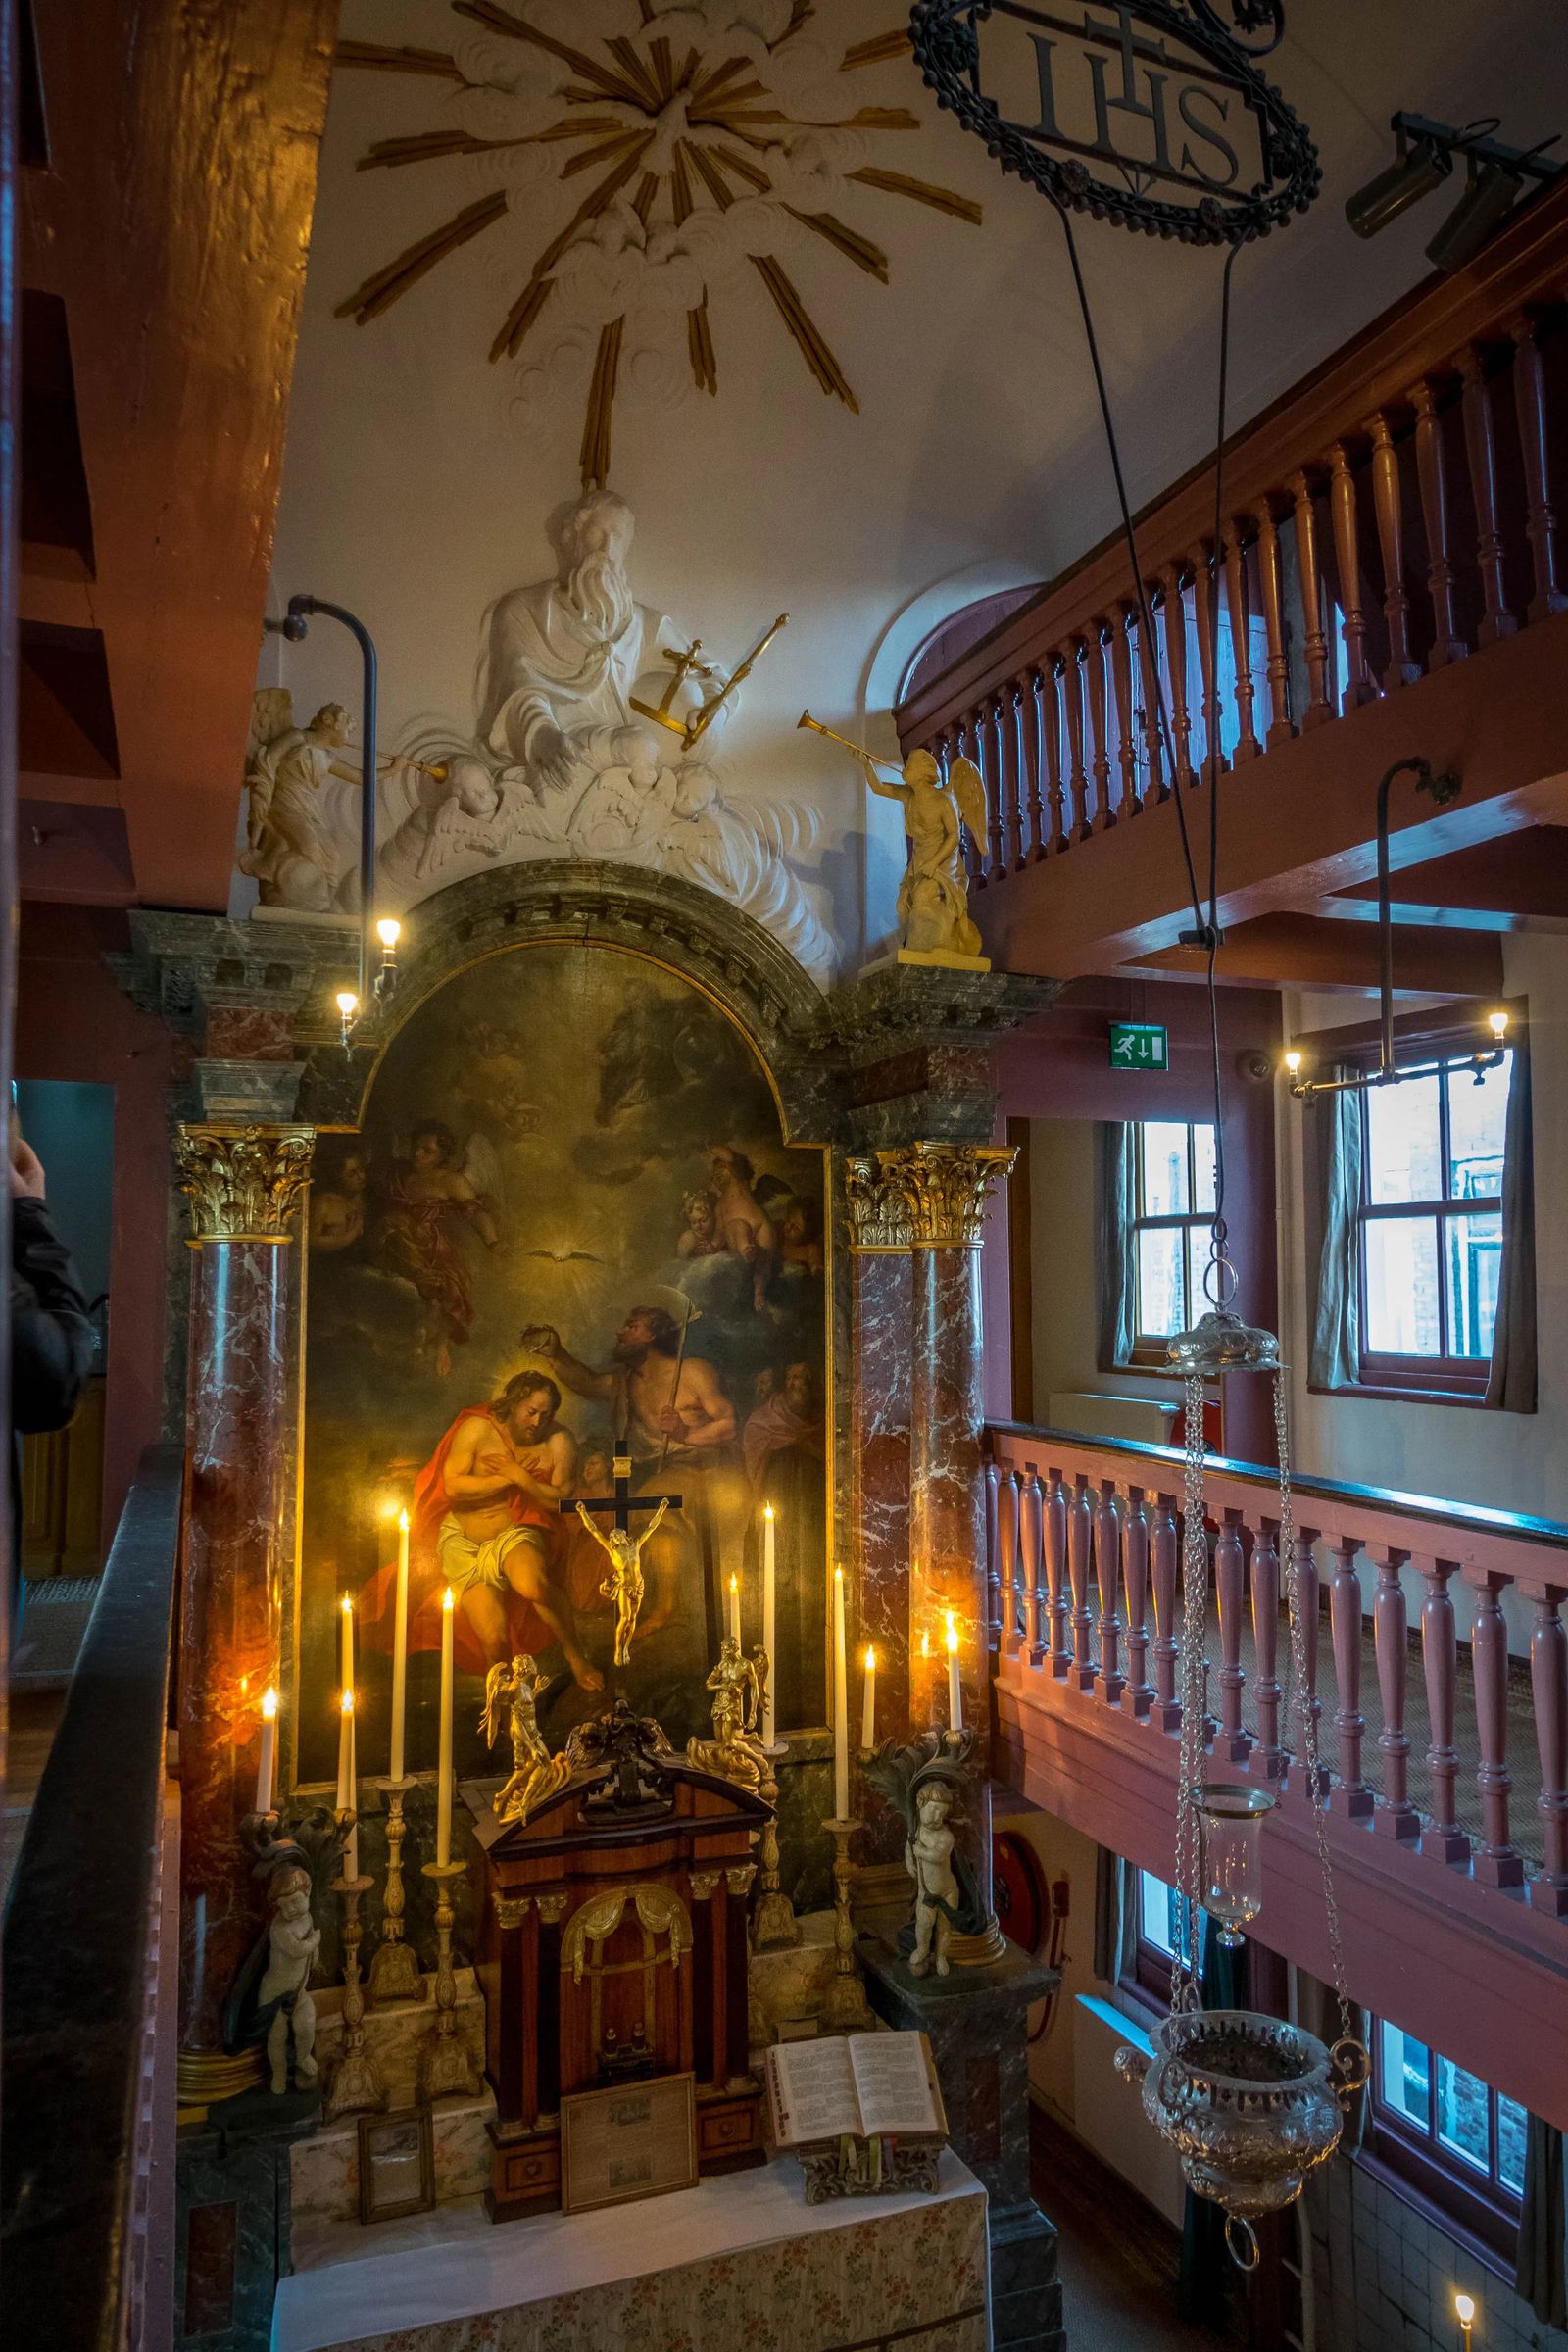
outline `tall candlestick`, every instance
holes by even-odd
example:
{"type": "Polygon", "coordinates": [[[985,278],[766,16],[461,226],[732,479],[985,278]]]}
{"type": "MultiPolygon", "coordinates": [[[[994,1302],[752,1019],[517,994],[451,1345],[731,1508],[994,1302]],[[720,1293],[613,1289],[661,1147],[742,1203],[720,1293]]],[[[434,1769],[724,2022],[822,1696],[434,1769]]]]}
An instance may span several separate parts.
{"type": "Polygon", "coordinates": [[[741,1643],[741,1616],[738,1578],[733,1571],[729,1577],[728,1593],[728,1630],[738,1648],[741,1643]]]}
{"type": "Polygon", "coordinates": [[[400,1782],[405,1776],[405,1738],[410,1518],[406,1508],[398,1516],[399,1540],[395,1605],[390,1734],[389,1778],[400,1782]]]}
{"type": "Polygon", "coordinates": [[[953,1611],[947,1611],[946,1616],[950,1716],[951,1729],[957,1732],[963,1728],[963,1717],[958,1651],[958,1639],[953,1611]]]}
{"type": "Polygon", "coordinates": [[[275,1721],[277,1710],[277,1697],[274,1689],[268,1688],[261,1704],[261,1733],[255,1809],[260,1816],[272,1810],[275,1746],[275,1721]]]}
{"type": "Polygon", "coordinates": [[[834,1656],[833,1710],[835,1815],[840,1821],[849,1817],[849,1765],[845,1597],[842,1566],[834,1569],[834,1656]]]}
{"type": "Polygon", "coordinates": [[[454,1598],[451,1587],[446,1588],[443,1597],[438,1772],[437,1868],[445,1868],[450,1862],[453,1787],[454,1598]]]}
{"type": "Polygon", "coordinates": [[[351,1825],[344,1850],[342,1867],[344,1880],[353,1881],[359,1878],[357,1725],[357,1712],[354,1705],[353,1692],[348,1692],[349,1703],[345,1716],[348,1734],[348,1798],[351,1817],[351,1825]]]}
{"type": "Polygon", "coordinates": [[[865,1652],[862,1702],[861,1747],[868,1751],[875,1746],[875,1680],[876,1664],[874,1646],[868,1645],[865,1652]]]}
{"type": "Polygon", "coordinates": [[[336,1810],[340,1815],[351,1809],[350,1780],[350,1731],[353,1703],[352,1690],[344,1689],[340,1700],[340,1730],[337,1772],[336,1810]]]}
{"type": "Polygon", "coordinates": [[[762,1644],[768,1658],[769,1668],[764,1695],[762,1736],[764,1744],[770,1747],[776,1743],[775,1690],[777,1680],[775,1525],[773,1508],[770,1502],[764,1505],[762,1554],[763,1589],[762,1607],[762,1644]]]}

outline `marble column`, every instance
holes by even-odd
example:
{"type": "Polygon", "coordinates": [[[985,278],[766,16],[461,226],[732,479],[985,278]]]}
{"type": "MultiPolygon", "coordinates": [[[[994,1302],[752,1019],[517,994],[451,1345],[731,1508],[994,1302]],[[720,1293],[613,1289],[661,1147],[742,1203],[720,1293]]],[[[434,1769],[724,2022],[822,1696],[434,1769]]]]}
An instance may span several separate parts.
{"type": "Polygon", "coordinates": [[[182,2107],[201,2106],[250,2082],[257,2068],[221,2053],[220,2007],[261,1917],[238,1824],[254,1805],[260,1697],[269,1684],[280,1686],[282,1540],[294,1455],[287,1404],[288,1251],[292,1217],[309,1177],[313,1130],[214,1121],[181,1126],[174,1137],[178,1184],[190,1198],[192,1230],[186,1422],[187,1498],[180,1606],[177,1714],[182,1813],[179,2091],[182,2107]]]}
{"type": "MultiPolygon", "coordinates": [[[[874,1156],[858,1154],[845,1162],[845,1194],[851,1268],[851,1524],[855,1548],[854,1627],[857,1647],[850,1678],[851,1734],[858,1744],[861,1722],[861,1664],[867,1642],[875,1646],[877,1735],[902,1740],[910,1736],[909,1688],[909,1522],[911,1260],[909,1220],[904,1190],[874,1156]]],[[[896,1816],[881,1802],[864,1802],[858,1860],[902,1865],[904,1832],[896,1816]]]]}
{"type": "Polygon", "coordinates": [[[991,1870],[988,1770],[990,1731],[990,1639],[984,1472],[980,1252],[986,1202],[993,1184],[1011,1169],[1016,1153],[1005,1146],[918,1143],[878,1153],[878,1162],[903,1195],[907,1208],[912,1254],[912,1316],[910,1371],[910,1719],[915,1734],[949,1721],[946,1629],[950,1611],[957,1633],[964,1722],[977,1732],[974,1756],[979,1777],[960,1836],[990,1911],[991,1870]]]}

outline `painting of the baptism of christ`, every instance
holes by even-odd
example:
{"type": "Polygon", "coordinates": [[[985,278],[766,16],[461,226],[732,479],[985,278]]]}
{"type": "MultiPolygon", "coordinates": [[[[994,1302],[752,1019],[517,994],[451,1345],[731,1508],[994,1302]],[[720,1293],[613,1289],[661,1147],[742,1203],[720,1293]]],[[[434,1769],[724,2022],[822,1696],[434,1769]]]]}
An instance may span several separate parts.
{"type": "Polygon", "coordinates": [[[399,1505],[411,1514],[407,1764],[435,1765],[442,1592],[453,1588],[459,1774],[502,1773],[511,1757],[486,1753],[479,1727],[488,1669],[523,1653],[538,1661],[538,1720],[552,1750],[598,1705],[613,1670],[617,1607],[610,1558],[576,1501],[611,1495],[614,1455],[630,1455],[632,1494],[679,1494],[680,1508],[632,1514],[645,1591],[623,1690],[678,1744],[709,1728],[708,1673],[720,1648],[731,1573],[741,1579],[747,1650],[761,1642],[760,1544],[763,1501],[777,1514],[777,1723],[785,1730],[823,1722],[828,1455],[822,1152],[784,1145],[768,1082],[743,1037],[703,995],[655,964],[608,949],[564,944],[519,949],[473,965],[417,1008],[393,1039],[372,1087],[361,1135],[320,1139],[310,1201],[304,1513],[299,1602],[299,1777],[329,1778],[337,1749],[342,1594],[356,1601],[358,1758],[364,1776],[386,1770],[399,1505]]]}

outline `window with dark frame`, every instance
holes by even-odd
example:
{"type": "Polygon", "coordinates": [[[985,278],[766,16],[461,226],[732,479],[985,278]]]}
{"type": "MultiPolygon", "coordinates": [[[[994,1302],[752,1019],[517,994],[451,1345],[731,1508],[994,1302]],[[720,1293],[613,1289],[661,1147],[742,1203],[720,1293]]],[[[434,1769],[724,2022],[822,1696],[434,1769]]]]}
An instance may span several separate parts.
{"type": "Polygon", "coordinates": [[[1468,1396],[1486,1394],[1495,1322],[1502,1238],[1501,1193],[1511,1053],[1497,1066],[1478,1073],[1462,1068],[1392,1086],[1368,1088],[1358,1099],[1362,1129],[1362,1196],[1358,1226],[1359,1379],[1368,1388],[1468,1396]]]}
{"type": "Polygon", "coordinates": [[[1159,2008],[1167,2008],[1171,2000],[1173,1968],[1179,1953],[1184,1953],[1186,1929],[1182,1899],[1173,1886],[1146,1869],[1135,1873],[1137,1920],[1127,1974],[1123,1978],[1124,1986],[1159,2008]]]}
{"type": "Polygon", "coordinates": [[[1168,1339],[1191,1325],[1201,1310],[1203,1270],[1206,1263],[1215,1194],[1215,1132],[1212,1122],[1144,1121],[1135,1124],[1135,1170],[1127,1241],[1134,1308],[1134,1336],[1129,1364],[1168,1367],[1168,1339]]]}
{"type": "Polygon", "coordinates": [[[1506,2268],[1516,2260],[1528,2127],[1526,2109],[1384,2019],[1372,2025],[1374,2058],[1364,2153],[1392,2182],[1506,2268]]]}

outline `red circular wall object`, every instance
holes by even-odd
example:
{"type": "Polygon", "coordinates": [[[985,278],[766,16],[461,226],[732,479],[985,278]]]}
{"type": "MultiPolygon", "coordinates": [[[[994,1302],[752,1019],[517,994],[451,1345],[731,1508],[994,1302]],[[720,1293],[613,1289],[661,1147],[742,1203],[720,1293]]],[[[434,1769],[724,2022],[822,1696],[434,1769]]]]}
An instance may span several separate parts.
{"type": "Polygon", "coordinates": [[[1042,1865],[1033,1848],[1017,1834],[1004,1831],[993,1835],[994,1900],[999,1923],[1009,1938],[1028,1953],[1038,1953],[1045,1939],[1051,1917],[1050,1895],[1042,1865]]]}

